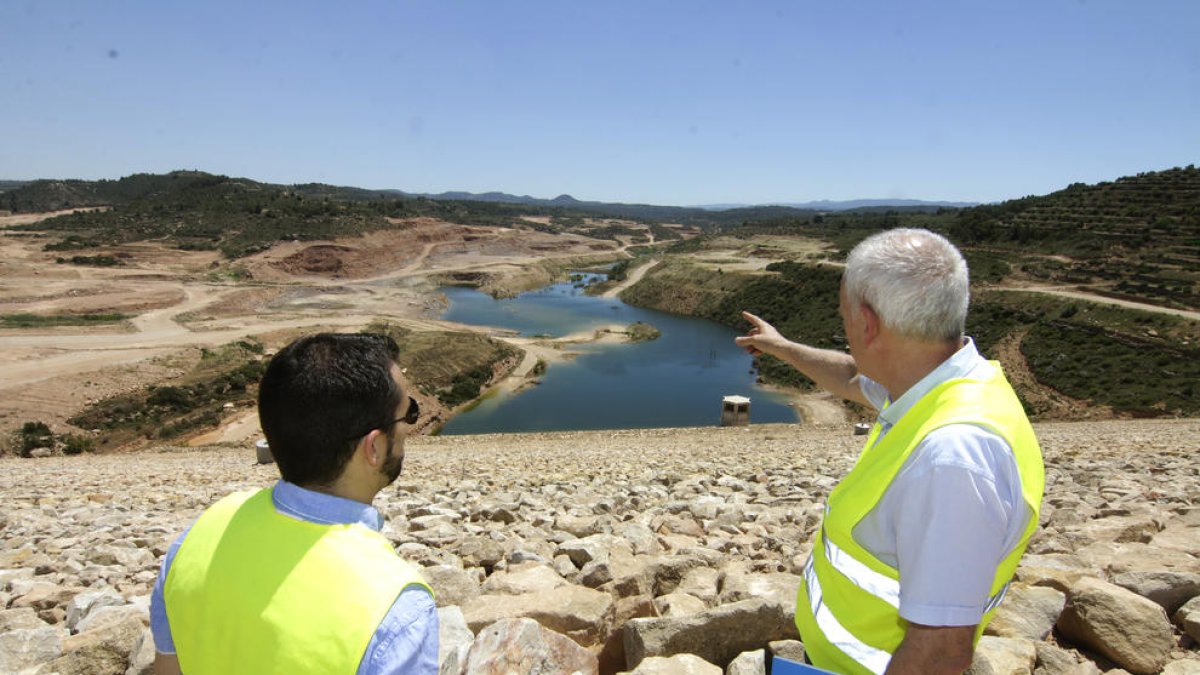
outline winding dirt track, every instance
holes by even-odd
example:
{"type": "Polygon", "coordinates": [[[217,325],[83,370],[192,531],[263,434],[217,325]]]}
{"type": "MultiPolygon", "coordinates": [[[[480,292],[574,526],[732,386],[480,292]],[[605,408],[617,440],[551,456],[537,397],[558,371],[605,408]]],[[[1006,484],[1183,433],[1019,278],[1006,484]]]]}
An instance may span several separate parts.
{"type": "Polygon", "coordinates": [[[626,279],[619,284],[601,294],[601,297],[609,298],[618,296],[621,292],[635,284],[643,278],[648,271],[657,265],[660,261],[657,259],[653,259],[636,268],[627,275],[626,279]]]}

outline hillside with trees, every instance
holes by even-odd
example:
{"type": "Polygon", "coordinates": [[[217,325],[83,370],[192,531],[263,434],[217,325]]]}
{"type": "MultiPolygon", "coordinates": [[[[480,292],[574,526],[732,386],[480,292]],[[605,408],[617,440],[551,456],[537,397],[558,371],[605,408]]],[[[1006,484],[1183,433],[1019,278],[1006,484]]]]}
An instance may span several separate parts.
{"type": "MultiPolygon", "coordinates": [[[[1196,311],[1200,283],[1200,169],[1188,168],[1149,173],[1091,186],[1075,185],[1053,194],[963,210],[929,212],[846,212],[800,216],[784,215],[744,223],[721,234],[695,238],[669,247],[667,259],[621,296],[631,304],[704,317],[744,330],[741,310],[753,311],[776,325],[788,337],[824,348],[845,348],[837,310],[838,264],[855,244],[872,233],[892,227],[920,227],[942,232],[961,247],[972,271],[973,295],[968,331],[986,356],[1002,360],[1027,408],[1035,417],[1050,419],[1113,415],[1143,417],[1200,415],[1200,321],[1153,310],[1157,307],[1196,311]],[[760,273],[697,264],[695,260],[777,255],[771,242],[782,237],[823,243],[822,254],[771,263],[760,273]],[[1088,295],[1097,300],[1113,297],[1144,303],[1144,310],[1087,301],[1088,295]],[[1048,290],[1077,293],[1070,298],[1037,291],[1048,290]]],[[[758,361],[763,380],[804,389],[812,383],[782,363],[766,356],[758,361]]]]}
{"type": "Polygon", "coordinates": [[[1200,169],[1193,166],[1140,174],[1094,185],[1074,184],[1054,193],[959,211],[947,233],[964,246],[995,249],[1017,255],[1033,250],[1044,255],[1034,264],[1022,264],[1021,270],[1032,277],[1052,283],[1099,285],[1107,295],[1150,301],[1161,305],[1191,309],[1200,308],[1200,169]],[[1057,261],[1044,256],[1061,256],[1057,261]]]}

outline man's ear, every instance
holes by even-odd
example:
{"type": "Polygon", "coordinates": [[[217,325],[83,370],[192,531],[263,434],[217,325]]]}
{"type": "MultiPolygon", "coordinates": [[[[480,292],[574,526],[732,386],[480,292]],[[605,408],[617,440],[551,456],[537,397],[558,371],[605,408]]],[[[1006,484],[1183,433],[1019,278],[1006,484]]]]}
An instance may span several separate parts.
{"type": "Polygon", "coordinates": [[[362,453],[363,458],[369,466],[376,468],[382,465],[385,458],[385,452],[378,449],[376,445],[376,440],[384,434],[381,430],[375,429],[360,439],[358,446],[356,448],[356,453],[362,453]]]}
{"type": "Polygon", "coordinates": [[[864,345],[870,345],[878,338],[882,330],[882,324],[879,316],[874,309],[864,302],[860,305],[859,310],[861,313],[862,321],[863,341],[864,345]]]}

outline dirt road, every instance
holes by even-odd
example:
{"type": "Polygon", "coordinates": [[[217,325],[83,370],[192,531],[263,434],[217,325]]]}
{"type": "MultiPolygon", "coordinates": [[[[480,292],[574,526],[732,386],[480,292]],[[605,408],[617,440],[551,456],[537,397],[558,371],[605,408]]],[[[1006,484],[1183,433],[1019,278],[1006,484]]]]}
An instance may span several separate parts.
{"type": "Polygon", "coordinates": [[[1101,295],[1080,291],[1077,286],[1032,286],[1030,287],[994,287],[987,290],[1014,292],[1029,292],[1083,300],[1095,303],[1112,305],[1155,313],[1172,315],[1200,322],[1200,312],[1163,307],[1149,304],[1113,298],[1101,295]]]}
{"type": "Polygon", "coordinates": [[[617,297],[621,292],[635,284],[643,278],[647,272],[660,262],[658,259],[652,259],[647,262],[635,268],[627,274],[627,278],[617,285],[602,293],[600,297],[607,297],[605,298],[617,297]]]}

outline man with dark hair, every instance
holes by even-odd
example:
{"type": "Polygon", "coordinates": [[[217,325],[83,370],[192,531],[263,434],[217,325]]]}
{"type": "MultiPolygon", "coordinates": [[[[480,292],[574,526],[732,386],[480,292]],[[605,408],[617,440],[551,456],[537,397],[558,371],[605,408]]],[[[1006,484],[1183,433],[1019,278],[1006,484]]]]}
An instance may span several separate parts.
{"type": "Polygon", "coordinates": [[[406,427],[419,420],[418,406],[395,360],[399,349],[391,337],[326,333],[300,338],[281,350],[269,363],[258,392],[260,423],[282,477],[272,488],[230,495],[210,507],[167,551],[151,601],[151,623],[157,651],[157,673],[436,673],[438,624],[432,591],[414,566],[400,559],[389,542],[377,532],[384,521],[371,504],[376,494],[400,476],[406,427]]]}

